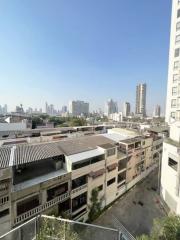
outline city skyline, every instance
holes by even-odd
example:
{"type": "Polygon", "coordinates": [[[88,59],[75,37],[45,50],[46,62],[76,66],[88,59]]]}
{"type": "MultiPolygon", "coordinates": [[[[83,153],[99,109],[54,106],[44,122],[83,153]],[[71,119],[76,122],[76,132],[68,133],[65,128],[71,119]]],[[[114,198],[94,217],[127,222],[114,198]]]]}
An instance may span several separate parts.
{"type": "Polygon", "coordinates": [[[93,1],[86,3],[80,0],[76,4],[65,1],[55,1],[53,5],[48,1],[42,4],[40,2],[36,3],[36,11],[34,11],[35,1],[25,2],[19,6],[16,1],[2,2],[0,10],[2,17],[0,25],[3,37],[0,39],[1,65],[0,77],[2,90],[0,100],[1,104],[7,103],[10,109],[14,110],[16,105],[22,103],[26,107],[30,106],[38,108],[42,107],[46,101],[53,103],[59,109],[71,99],[81,99],[91,103],[91,111],[103,107],[108,98],[115,99],[122,104],[126,101],[130,102],[133,110],[135,105],[135,86],[140,82],[146,82],[148,86],[147,101],[147,113],[152,114],[155,105],[160,104],[164,113],[166,90],[163,86],[167,79],[167,63],[169,42],[170,0],[162,1],[134,2],[130,1],[122,2],[115,0],[113,5],[108,1],[93,1]],[[153,95],[153,101],[148,100],[153,95]]]}

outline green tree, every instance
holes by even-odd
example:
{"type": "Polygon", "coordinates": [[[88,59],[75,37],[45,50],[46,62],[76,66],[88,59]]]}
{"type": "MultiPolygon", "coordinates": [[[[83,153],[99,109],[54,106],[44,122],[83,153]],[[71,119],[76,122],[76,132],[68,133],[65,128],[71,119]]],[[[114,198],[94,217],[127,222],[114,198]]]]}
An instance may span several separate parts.
{"type": "Polygon", "coordinates": [[[73,225],[70,225],[72,224],[66,222],[62,222],[56,219],[46,219],[46,218],[42,220],[41,219],[39,231],[37,235],[36,239],[39,240],[55,239],[59,239],[74,240],[80,240],[80,239],[77,233],[73,229],[73,225]]]}
{"type": "Polygon", "coordinates": [[[141,240],[179,240],[180,238],[180,217],[178,216],[170,216],[163,218],[154,220],[153,227],[152,231],[149,237],[144,235],[136,239],[141,240]]]}
{"type": "Polygon", "coordinates": [[[89,207],[90,209],[88,217],[90,222],[94,221],[100,214],[101,212],[102,198],[100,201],[98,198],[99,192],[100,191],[96,188],[92,190],[90,201],[91,201],[91,205],[89,207]]]}
{"type": "Polygon", "coordinates": [[[36,125],[39,125],[43,124],[43,119],[39,117],[35,116],[33,116],[32,119],[32,129],[34,129],[38,126],[36,125]]]}

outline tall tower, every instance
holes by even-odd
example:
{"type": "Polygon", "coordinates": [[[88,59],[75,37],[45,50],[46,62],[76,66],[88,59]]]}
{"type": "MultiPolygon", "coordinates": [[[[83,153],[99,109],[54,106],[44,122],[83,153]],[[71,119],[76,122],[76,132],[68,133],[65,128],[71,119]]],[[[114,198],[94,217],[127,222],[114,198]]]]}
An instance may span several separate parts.
{"type": "Polygon", "coordinates": [[[168,80],[167,90],[166,109],[166,122],[168,123],[172,122],[173,119],[178,120],[180,120],[180,1],[178,0],[173,0],[172,11],[171,28],[169,57],[169,61],[168,80]]]}
{"type": "Polygon", "coordinates": [[[136,114],[137,115],[145,117],[146,115],[146,84],[140,84],[136,86],[136,112],[135,110],[136,114]]]}
{"type": "Polygon", "coordinates": [[[129,102],[125,102],[124,105],[123,111],[124,117],[126,117],[130,116],[130,103],[129,102]]]}
{"type": "Polygon", "coordinates": [[[108,117],[110,114],[117,113],[118,111],[118,107],[117,102],[113,101],[113,99],[109,99],[106,103],[105,108],[105,112],[108,117]]]}

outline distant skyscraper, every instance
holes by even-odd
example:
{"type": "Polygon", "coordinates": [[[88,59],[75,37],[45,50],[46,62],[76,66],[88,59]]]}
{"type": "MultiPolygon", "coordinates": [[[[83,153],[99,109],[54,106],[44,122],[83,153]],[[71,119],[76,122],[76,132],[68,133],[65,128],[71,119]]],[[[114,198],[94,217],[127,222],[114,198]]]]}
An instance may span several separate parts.
{"type": "Polygon", "coordinates": [[[161,108],[160,105],[156,105],[155,109],[154,110],[154,117],[160,117],[161,112],[161,108]]]}
{"type": "Polygon", "coordinates": [[[130,107],[130,103],[129,102],[125,102],[124,104],[123,111],[124,117],[126,117],[130,116],[130,109],[131,111],[130,107]]]}
{"type": "Polygon", "coordinates": [[[83,101],[79,101],[80,100],[76,101],[70,101],[69,104],[69,113],[73,116],[87,115],[86,116],[89,114],[89,103],[83,101]]]}
{"type": "Polygon", "coordinates": [[[117,113],[118,111],[118,107],[117,102],[113,101],[113,99],[109,99],[106,103],[105,108],[105,114],[108,116],[110,116],[110,114],[117,113]]]}
{"type": "Polygon", "coordinates": [[[66,113],[67,111],[67,106],[62,106],[62,113],[66,113]]]}
{"type": "Polygon", "coordinates": [[[144,117],[145,115],[146,117],[146,84],[140,84],[136,86],[136,115],[139,115],[144,117]]]}

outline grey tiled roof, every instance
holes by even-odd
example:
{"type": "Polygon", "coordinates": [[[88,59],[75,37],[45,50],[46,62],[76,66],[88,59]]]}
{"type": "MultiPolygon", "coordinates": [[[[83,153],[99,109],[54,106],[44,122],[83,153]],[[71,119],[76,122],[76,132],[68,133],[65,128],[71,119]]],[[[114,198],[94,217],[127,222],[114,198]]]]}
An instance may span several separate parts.
{"type": "Polygon", "coordinates": [[[103,144],[115,144],[115,142],[103,136],[97,135],[95,136],[89,136],[72,139],[64,140],[62,141],[41,143],[31,144],[27,144],[17,145],[19,144],[8,146],[4,146],[0,147],[0,168],[5,168],[11,166],[23,164],[37,161],[65,154],[67,156],[95,149],[99,146],[103,144]]]}

